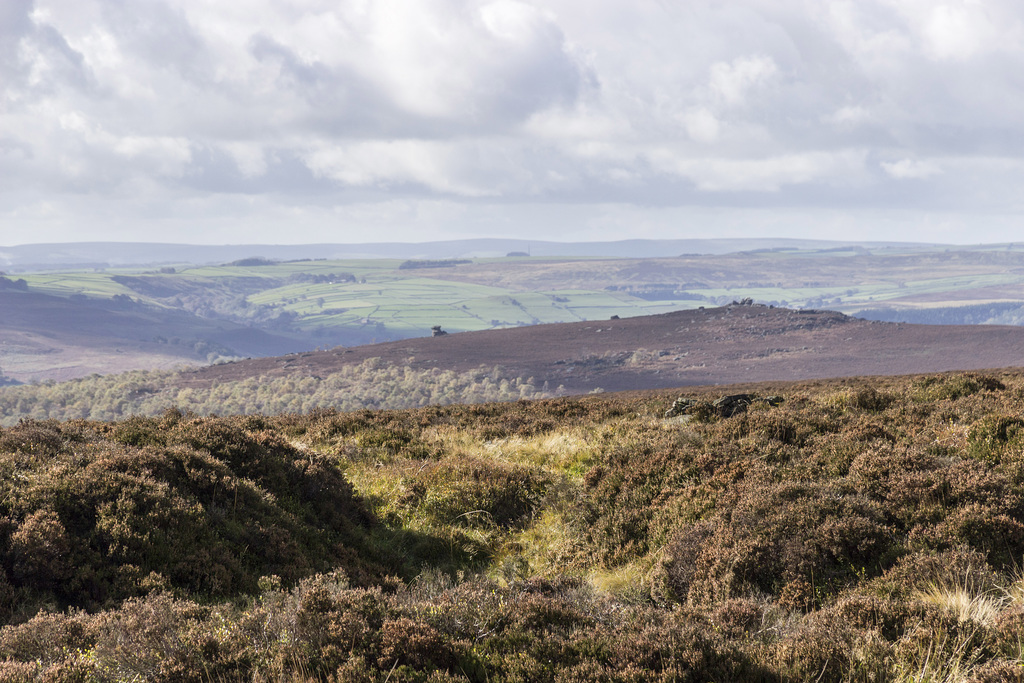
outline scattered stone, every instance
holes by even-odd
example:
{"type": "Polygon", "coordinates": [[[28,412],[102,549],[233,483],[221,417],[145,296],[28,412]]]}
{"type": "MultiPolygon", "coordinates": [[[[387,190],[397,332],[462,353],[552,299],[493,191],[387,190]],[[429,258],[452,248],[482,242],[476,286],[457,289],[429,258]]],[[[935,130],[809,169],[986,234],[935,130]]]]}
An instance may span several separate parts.
{"type": "Polygon", "coordinates": [[[440,325],[436,325],[431,328],[431,332],[432,332],[431,336],[434,337],[443,336],[449,334],[445,331],[444,331],[440,325]]]}

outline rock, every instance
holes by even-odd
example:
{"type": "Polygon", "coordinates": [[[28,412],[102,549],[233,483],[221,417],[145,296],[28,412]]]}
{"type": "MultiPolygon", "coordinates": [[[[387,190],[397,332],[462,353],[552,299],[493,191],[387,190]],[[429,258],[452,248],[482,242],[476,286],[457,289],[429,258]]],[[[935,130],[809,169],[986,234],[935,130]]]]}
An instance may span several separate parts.
{"type": "Polygon", "coordinates": [[[730,417],[745,412],[749,406],[755,403],[761,403],[773,408],[780,405],[784,402],[783,397],[774,395],[765,397],[761,397],[751,394],[736,394],[722,397],[712,402],[684,397],[677,398],[665,414],[666,418],[682,415],[703,415],[707,417],[714,415],[721,417],[730,417]]]}

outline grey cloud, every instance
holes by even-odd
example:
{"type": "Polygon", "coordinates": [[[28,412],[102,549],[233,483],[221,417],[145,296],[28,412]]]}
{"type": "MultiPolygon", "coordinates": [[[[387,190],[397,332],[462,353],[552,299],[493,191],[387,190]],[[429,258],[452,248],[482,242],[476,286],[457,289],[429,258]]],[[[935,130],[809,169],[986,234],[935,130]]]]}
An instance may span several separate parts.
{"type": "MultiPolygon", "coordinates": [[[[243,11],[233,3],[101,0],[6,0],[0,8],[0,172],[4,173],[0,221],[24,221],[45,204],[55,216],[115,206],[181,211],[179,200],[248,222],[243,196],[267,215],[286,215],[304,201],[324,210],[308,223],[328,222],[327,206],[357,220],[390,212],[372,206],[457,206],[466,211],[444,212],[455,231],[479,206],[582,207],[618,204],[629,217],[682,210],[937,211],[1015,216],[1024,135],[1024,10],[1007,0],[980,3],[787,0],[738,0],[734,2],[581,2],[577,0],[382,0],[302,5],[273,0],[252,0],[243,11]]],[[[425,214],[402,209],[396,222],[425,214]]]]}
{"type": "Polygon", "coordinates": [[[81,54],[70,47],[62,35],[47,24],[38,25],[30,18],[35,4],[30,0],[11,0],[0,4],[0,75],[8,92],[16,95],[14,106],[25,98],[31,99],[60,87],[84,88],[91,82],[81,54]]]}
{"type": "Polygon", "coordinates": [[[184,11],[173,3],[157,0],[149,0],[143,5],[133,0],[106,0],[101,6],[104,25],[115,37],[120,48],[134,60],[142,62],[157,70],[174,70],[183,78],[196,83],[210,83],[214,57],[208,53],[206,43],[192,25],[184,11]]]}

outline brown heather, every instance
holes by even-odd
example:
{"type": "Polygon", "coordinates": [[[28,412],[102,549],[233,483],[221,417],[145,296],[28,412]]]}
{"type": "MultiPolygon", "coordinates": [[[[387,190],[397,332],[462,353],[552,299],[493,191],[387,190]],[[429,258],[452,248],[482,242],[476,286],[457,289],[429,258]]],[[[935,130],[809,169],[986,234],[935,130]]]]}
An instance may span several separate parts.
{"type": "MultiPolygon", "coordinates": [[[[907,681],[1024,681],[1024,373],[1005,371],[757,386],[743,390],[784,395],[781,407],[756,404],[740,415],[661,417],[679,392],[654,392],[383,411],[318,409],[307,413],[221,418],[179,412],[108,422],[24,421],[0,432],[0,681],[372,681],[376,682],[907,681]]],[[[700,387],[689,394],[707,399],[733,390],[700,387]]]]}

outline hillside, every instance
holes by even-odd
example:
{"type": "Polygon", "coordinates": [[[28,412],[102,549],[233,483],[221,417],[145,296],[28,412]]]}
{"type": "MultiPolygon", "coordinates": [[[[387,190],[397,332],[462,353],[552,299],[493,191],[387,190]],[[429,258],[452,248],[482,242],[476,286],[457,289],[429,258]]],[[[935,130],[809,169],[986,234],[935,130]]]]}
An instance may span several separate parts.
{"type": "Polygon", "coordinates": [[[709,402],[740,387],[701,387],[685,392],[700,409],[666,419],[677,390],[415,409],[206,418],[175,412],[117,422],[25,422],[0,432],[0,679],[12,681],[296,681],[451,682],[824,681],[1019,681],[1024,663],[1024,475],[1024,373],[1003,371],[765,384],[744,390],[781,397],[732,415],[716,413],[709,402]]]}
{"type": "Polygon", "coordinates": [[[585,393],[599,389],[611,391],[693,385],[867,375],[886,375],[1024,365],[1024,328],[1009,326],[936,326],[870,322],[830,311],[780,309],[758,305],[733,305],[614,320],[580,322],[462,333],[230,363],[182,373],[180,384],[195,387],[258,376],[325,375],[372,358],[417,370],[435,369],[461,371],[500,365],[511,377],[532,377],[535,385],[562,386],[567,393],[585,393]]]}
{"type": "MultiPolygon", "coordinates": [[[[202,364],[226,357],[279,355],[283,349],[299,351],[425,337],[436,324],[451,332],[492,330],[561,322],[601,321],[723,305],[748,298],[777,307],[828,309],[872,319],[935,324],[1021,324],[1024,320],[1024,249],[1011,245],[948,248],[925,245],[814,243],[735,243],[727,241],[701,244],[707,249],[747,247],[747,252],[671,254],[675,243],[578,245],[580,255],[499,256],[465,255],[470,243],[435,244],[415,258],[359,258],[360,254],[322,249],[315,260],[278,260],[252,255],[217,265],[178,263],[149,267],[132,266],[44,269],[0,278],[0,299],[4,307],[32,308],[31,297],[52,297],[26,327],[12,320],[1,328],[12,339],[0,348],[0,371],[19,382],[54,380],[127,370],[165,368],[182,361],[202,364]],[[71,326],[77,306],[118,312],[96,317],[86,337],[71,326]],[[637,258],[629,255],[659,246],[669,256],[637,258]],[[614,247],[619,257],[602,256],[614,247]],[[180,343],[159,345],[172,337],[180,343]]],[[[191,252],[167,248],[166,258],[191,252]]],[[[246,253],[211,249],[206,255],[246,253]]]]}
{"type": "Polygon", "coordinates": [[[229,321],[205,319],[184,311],[170,310],[140,303],[123,296],[107,299],[56,296],[28,291],[0,291],[0,371],[23,382],[50,380],[62,381],[95,373],[116,373],[135,367],[170,369],[187,365],[206,364],[222,358],[275,355],[308,348],[306,342],[287,335],[257,329],[229,321]]]}
{"type": "Polygon", "coordinates": [[[320,408],[405,408],[432,405],[541,398],[571,394],[693,385],[960,370],[1024,365],[1024,328],[1012,326],[936,326],[870,322],[827,311],[789,310],[756,305],[732,305],[616,320],[555,324],[463,333],[230,362],[193,370],[130,373],[86,377],[62,383],[0,387],[0,424],[13,425],[23,418],[117,419],[136,414],[155,416],[170,408],[220,415],[311,411],[320,408]]]}

